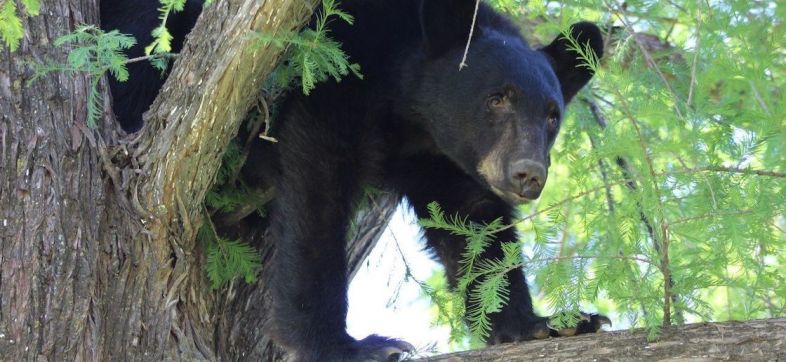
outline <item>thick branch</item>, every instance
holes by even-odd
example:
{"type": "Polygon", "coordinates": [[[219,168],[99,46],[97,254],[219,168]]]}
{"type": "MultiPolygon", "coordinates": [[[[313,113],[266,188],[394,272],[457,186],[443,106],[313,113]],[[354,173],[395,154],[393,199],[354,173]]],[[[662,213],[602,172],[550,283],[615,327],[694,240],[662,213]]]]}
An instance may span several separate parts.
{"type": "Polygon", "coordinates": [[[181,223],[194,218],[212,181],[226,145],[235,135],[248,110],[259,96],[262,82],[277,63],[282,50],[271,44],[262,45],[251,36],[254,31],[273,34],[298,28],[306,20],[312,9],[312,1],[269,0],[265,1],[239,1],[217,2],[207,8],[192,32],[165,85],[148,113],[143,138],[136,152],[144,169],[151,178],[144,187],[148,198],[144,203],[150,213],[159,214],[163,225],[182,217],[181,223]],[[191,215],[178,215],[179,202],[191,215]]]}
{"type": "MultiPolygon", "coordinates": [[[[201,223],[202,203],[219,167],[226,146],[236,134],[248,110],[259,96],[262,82],[278,62],[283,50],[274,46],[255,43],[251,35],[255,31],[269,33],[297,30],[312,13],[313,1],[270,0],[231,0],[216,2],[206,8],[189,36],[164,86],[145,117],[145,126],[130,146],[130,167],[121,168],[123,186],[136,209],[145,229],[133,242],[133,255],[138,255],[140,268],[131,274],[135,282],[125,281],[129,285],[145,285],[134,296],[122,301],[114,301],[118,305],[143,305],[145,309],[134,313],[134,327],[140,326],[138,349],[151,351],[150,359],[175,354],[186,360],[215,359],[214,322],[210,316],[217,297],[208,287],[203,271],[204,257],[194,239],[201,223]]],[[[122,337],[112,341],[110,350],[121,355],[128,344],[122,337]]],[[[119,308],[108,303],[108,308],[119,308]]]]}
{"type": "Polygon", "coordinates": [[[559,338],[502,345],[480,350],[441,355],[421,360],[424,361],[448,361],[452,362],[473,361],[529,361],[534,359],[541,360],[621,361],[650,360],[738,360],[773,361],[786,359],[786,318],[741,322],[705,323],[674,326],[664,330],[660,338],[654,342],[647,342],[647,332],[641,329],[559,338]]]}

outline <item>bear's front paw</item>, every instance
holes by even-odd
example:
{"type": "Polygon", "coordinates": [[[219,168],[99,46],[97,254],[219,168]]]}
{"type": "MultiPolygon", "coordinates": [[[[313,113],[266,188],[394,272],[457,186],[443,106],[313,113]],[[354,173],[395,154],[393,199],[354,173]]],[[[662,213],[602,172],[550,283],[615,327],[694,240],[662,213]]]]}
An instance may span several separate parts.
{"type": "Polygon", "coordinates": [[[551,323],[546,322],[550,330],[550,336],[554,337],[565,336],[572,336],[581,334],[598,332],[605,323],[610,327],[612,326],[611,320],[606,316],[594,313],[586,313],[580,312],[578,316],[578,320],[575,326],[560,329],[552,327],[551,323]]]}
{"type": "Polygon", "coordinates": [[[494,326],[487,341],[487,345],[494,345],[502,343],[506,343],[536,339],[544,339],[550,337],[570,336],[588,333],[594,333],[600,330],[604,324],[612,325],[611,320],[603,315],[595,314],[582,313],[578,314],[578,320],[575,326],[561,329],[554,328],[550,322],[550,318],[538,317],[528,321],[520,322],[510,320],[506,320],[494,326]]]}
{"type": "Polygon", "coordinates": [[[340,340],[322,341],[324,343],[311,348],[297,347],[293,348],[295,353],[291,360],[301,362],[384,362],[399,361],[402,356],[405,352],[413,352],[415,347],[404,341],[389,338],[376,335],[371,335],[361,340],[356,340],[348,335],[342,335],[340,340]]]}
{"type": "Polygon", "coordinates": [[[399,361],[403,353],[414,351],[414,347],[410,344],[404,341],[389,338],[376,335],[371,335],[361,340],[356,341],[352,348],[355,356],[350,359],[351,361],[376,362],[382,362],[399,361]]]}

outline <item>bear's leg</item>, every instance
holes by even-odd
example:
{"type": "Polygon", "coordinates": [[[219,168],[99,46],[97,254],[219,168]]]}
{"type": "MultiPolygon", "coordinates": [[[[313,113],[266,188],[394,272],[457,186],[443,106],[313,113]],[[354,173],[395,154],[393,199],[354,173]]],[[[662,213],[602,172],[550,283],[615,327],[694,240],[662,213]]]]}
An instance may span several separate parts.
{"type": "Polygon", "coordinates": [[[333,130],[304,110],[300,109],[286,112],[280,123],[282,127],[276,135],[280,141],[276,146],[280,171],[273,177],[277,195],[271,210],[271,228],[276,250],[266,271],[272,292],[272,325],[275,339],[294,352],[296,361],[387,361],[389,357],[411,348],[407,343],[373,335],[358,342],[346,333],[348,271],[345,250],[345,239],[352,211],[353,202],[360,189],[355,151],[351,143],[335,134],[333,130]]]}
{"type": "MultiPolygon", "coordinates": [[[[510,223],[514,214],[514,208],[503,201],[446,160],[426,169],[432,170],[433,174],[424,175],[405,193],[420,218],[429,217],[427,206],[430,202],[437,201],[447,215],[455,215],[479,223],[488,223],[501,217],[505,225],[510,223]]],[[[500,343],[582,333],[596,332],[607,318],[595,315],[583,315],[576,328],[557,331],[548,327],[548,318],[538,316],[533,312],[532,302],[522,268],[507,273],[510,291],[509,300],[500,313],[491,314],[492,329],[487,343],[491,345],[500,343]]],[[[444,265],[451,286],[455,286],[459,277],[460,261],[466,245],[466,239],[441,230],[427,229],[425,233],[429,247],[435,250],[438,257],[444,265]]],[[[496,238],[483,254],[482,258],[503,259],[502,244],[517,241],[515,230],[511,228],[496,234],[496,238]]]]}

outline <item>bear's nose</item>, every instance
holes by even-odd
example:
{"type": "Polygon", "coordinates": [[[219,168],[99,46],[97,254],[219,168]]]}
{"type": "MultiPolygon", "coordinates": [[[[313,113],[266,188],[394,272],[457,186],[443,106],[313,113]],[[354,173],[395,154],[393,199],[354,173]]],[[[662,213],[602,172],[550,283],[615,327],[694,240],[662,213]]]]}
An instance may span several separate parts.
{"type": "Polygon", "coordinates": [[[535,199],[539,197],[545,183],[547,176],[547,171],[545,167],[542,163],[528,159],[520,159],[515,161],[511,165],[509,179],[517,194],[528,199],[535,199]]]}

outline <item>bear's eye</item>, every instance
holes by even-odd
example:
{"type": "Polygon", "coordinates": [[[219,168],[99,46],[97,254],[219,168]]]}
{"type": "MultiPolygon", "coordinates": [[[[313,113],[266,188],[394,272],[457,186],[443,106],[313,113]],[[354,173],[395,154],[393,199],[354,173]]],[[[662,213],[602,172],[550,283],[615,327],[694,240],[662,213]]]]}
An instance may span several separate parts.
{"type": "Polygon", "coordinates": [[[497,109],[503,106],[505,100],[505,96],[501,94],[493,94],[487,98],[486,104],[487,106],[490,110],[497,109]]]}

